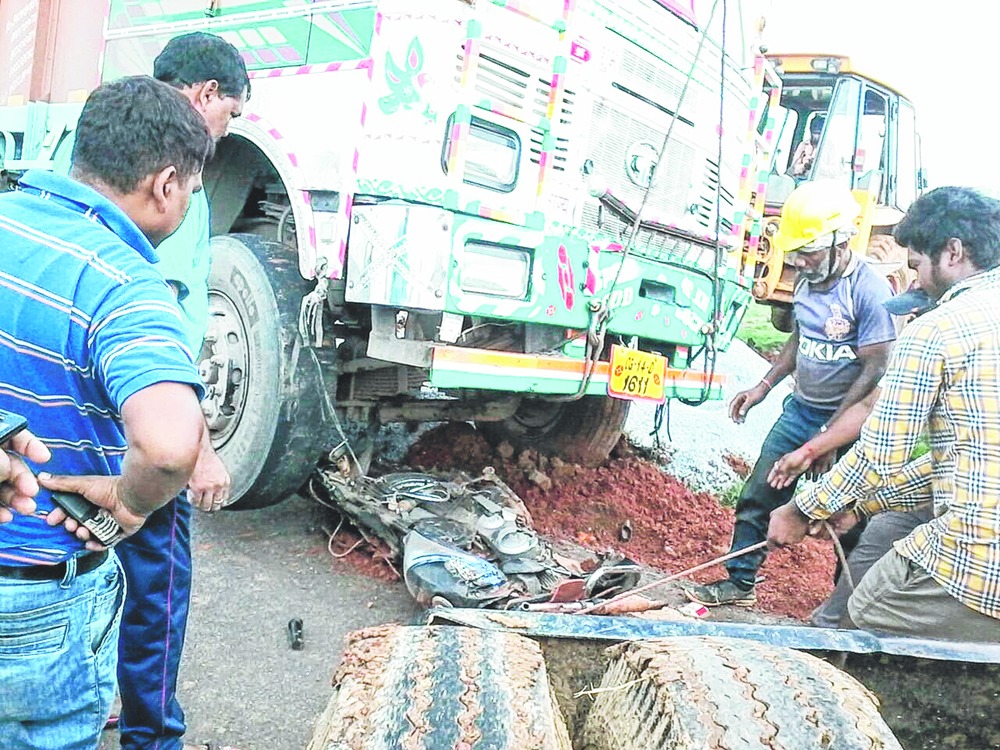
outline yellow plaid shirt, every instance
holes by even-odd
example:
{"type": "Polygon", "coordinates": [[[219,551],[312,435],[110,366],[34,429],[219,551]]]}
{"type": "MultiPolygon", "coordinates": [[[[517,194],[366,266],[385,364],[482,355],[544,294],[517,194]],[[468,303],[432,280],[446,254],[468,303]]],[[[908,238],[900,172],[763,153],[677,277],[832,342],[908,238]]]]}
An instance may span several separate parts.
{"type": "Polygon", "coordinates": [[[822,481],[796,498],[797,506],[808,516],[819,520],[851,505],[868,514],[891,509],[910,509],[933,498],[937,517],[894,544],[898,552],[928,571],[951,595],[975,610],[1000,619],[1000,267],[971,276],[948,291],[939,306],[907,325],[897,342],[875,406],[857,442],[822,481]],[[925,424],[930,432],[932,452],[912,462],[907,461],[925,424]]]}

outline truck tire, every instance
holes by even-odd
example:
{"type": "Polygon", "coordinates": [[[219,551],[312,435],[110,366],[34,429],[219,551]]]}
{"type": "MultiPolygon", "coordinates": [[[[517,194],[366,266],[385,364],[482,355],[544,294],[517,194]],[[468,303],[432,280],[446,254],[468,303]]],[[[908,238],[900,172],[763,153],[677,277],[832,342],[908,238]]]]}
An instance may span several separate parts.
{"type": "Polygon", "coordinates": [[[541,651],[536,643],[519,635],[460,627],[440,626],[385,626],[352,633],[334,681],[335,693],[319,722],[307,750],[393,750],[455,748],[471,750],[571,750],[570,739],[552,695],[541,651]]]}
{"type": "Polygon", "coordinates": [[[801,750],[805,749],[903,750],[878,712],[876,698],[855,679],[822,660],[793,650],[722,637],[677,637],[634,642],[614,647],[614,656],[587,717],[582,745],[585,750],[609,750],[626,747],[632,750],[801,750]]]}
{"type": "Polygon", "coordinates": [[[620,439],[629,410],[630,401],[600,396],[586,396],[576,401],[558,402],[524,398],[514,415],[502,421],[477,423],[477,428],[495,445],[507,441],[517,450],[535,449],[549,456],[557,456],[567,461],[591,466],[603,463],[620,439]]]}
{"type": "Polygon", "coordinates": [[[294,260],[280,244],[249,234],[231,234],[211,238],[212,263],[209,284],[210,325],[200,364],[203,378],[215,368],[219,382],[211,385],[203,405],[211,431],[213,445],[232,476],[231,509],[254,509],[272,506],[296,491],[312,471],[324,446],[326,434],[321,406],[321,373],[310,351],[296,345],[299,304],[309,287],[299,274],[294,260]]]}

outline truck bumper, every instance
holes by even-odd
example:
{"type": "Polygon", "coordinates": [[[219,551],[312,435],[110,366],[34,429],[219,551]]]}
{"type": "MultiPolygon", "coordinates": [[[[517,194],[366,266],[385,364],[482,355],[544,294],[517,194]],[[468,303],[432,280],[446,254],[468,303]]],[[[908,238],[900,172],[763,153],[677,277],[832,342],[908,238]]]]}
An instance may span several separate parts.
{"type": "MultiPolygon", "coordinates": [[[[464,388],[531,394],[567,395],[577,393],[585,372],[584,361],[562,356],[523,354],[468,348],[439,346],[433,348],[430,375],[431,384],[442,389],[464,388]]],[[[711,399],[720,399],[724,377],[717,374],[710,375],[699,370],[681,370],[667,367],[665,383],[665,398],[701,399],[706,395],[711,399]]],[[[609,362],[597,362],[584,393],[588,395],[608,395],[609,375],[609,362]]]]}

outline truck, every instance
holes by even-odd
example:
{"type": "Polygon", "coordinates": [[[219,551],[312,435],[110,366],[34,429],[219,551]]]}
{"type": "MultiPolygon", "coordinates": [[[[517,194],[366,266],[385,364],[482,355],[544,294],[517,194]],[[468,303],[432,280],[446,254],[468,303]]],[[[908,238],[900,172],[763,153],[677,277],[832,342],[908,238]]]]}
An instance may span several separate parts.
{"type": "Polygon", "coordinates": [[[861,207],[857,233],[850,247],[882,270],[896,293],[907,289],[914,278],[906,265],[906,253],[892,238],[892,229],[928,183],[923,168],[914,104],[894,87],[867,74],[847,56],[811,53],[767,54],[783,84],[776,107],[770,112],[777,133],[770,154],[761,242],[756,249],[756,277],[752,292],[755,299],[772,307],[772,321],[779,330],[791,331],[790,309],[795,272],[768,240],[777,233],[783,201],[797,184],[812,179],[837,180],[850,187],[861,207]],[[818,134],[813,155],[797,169],[793,157],[812,131],[818,134]]]}
{"type": "Polygon", "coordinates": [[[203,174],[212,212],[211,324],[197,363],[207,391],[203,406],[214,445],[234,478],[232,508],[258,508],[275,503],[300,488],[320,457],[346,446],[363,469],[365,436],[384,423],[472,420],[491,438],[584,462],[602,461],[618,440],[631,402],[720,398],[721,378],[714,370],[714,354],[728,346],[748,306],[754,276],[745,256],[739,203],[752,179],[742,161],[759,137],[761,65],[751,4],[681,0],[323,0],[305,3],[273,0],[3,0],[0,23],[8,44],[0,59],[0,180],[10,188],[27,168],[46,168],[64,157],[86,95],[103,80],[150,72],[156,55],[174,35],[201,30],[220,35],[238,48],[249,69],[252,96],[203,174]]]}

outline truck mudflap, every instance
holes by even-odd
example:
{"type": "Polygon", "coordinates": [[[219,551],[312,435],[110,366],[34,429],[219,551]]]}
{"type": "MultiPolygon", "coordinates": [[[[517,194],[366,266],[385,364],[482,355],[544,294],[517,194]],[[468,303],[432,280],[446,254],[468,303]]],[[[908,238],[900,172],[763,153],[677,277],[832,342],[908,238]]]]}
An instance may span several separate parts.
{"type": "MultiPolygon", "coordinates": [[[[585,361],[561,356],[513,353],[471,348],[438,346],[433,348],[430,383],[439,388],[470,388],[534,394],[576,394],[585,372],[585,361]]],[[[667,367],[664,379],[664,398],[700,399],[704,397],[707,386],[709,399],[720,399],[725,378],[721,375],[694,370],[683,370],[667,367]]],[[[609,395],[610,366],[608,362],[596,362],[584,395],[609,395]]]]}
{"type": "Polygon", "coordinates": [[[428,624],[450,624],[512,632],[530,637],[579,640],[584,641],[618,642],[677,636],[707,636],[737,638],[770,645],[810,651],[833,651],[862,654],[877,653],[937,660],[1000,665],[1000,644],[944,641],[880,635],[858,630],[825,629],[801,626],[765,625],[696,621],[652,621],[639,618],[556,614],[532,612],[490,612],[481,610],[436,608],[426,614],[428,624]]]}

